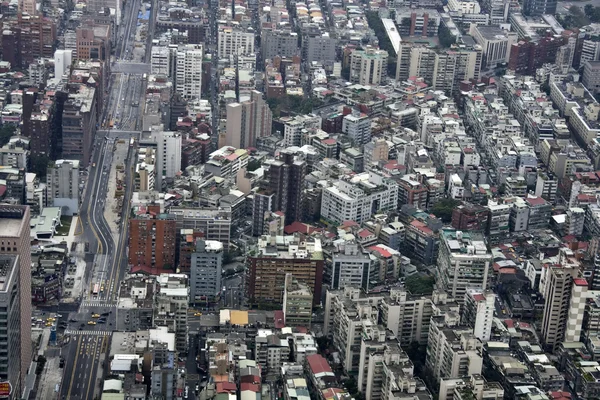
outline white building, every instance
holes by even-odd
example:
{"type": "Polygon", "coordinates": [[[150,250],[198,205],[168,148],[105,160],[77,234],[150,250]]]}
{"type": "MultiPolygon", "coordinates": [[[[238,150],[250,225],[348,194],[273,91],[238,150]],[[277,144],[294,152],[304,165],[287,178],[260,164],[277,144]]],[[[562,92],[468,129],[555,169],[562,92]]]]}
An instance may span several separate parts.
{"type": "Polygon", "coordinates": [[[177,173],[181,171],[181,156],[182,138],[180,133],[174,132],[160,131],[162,132],[156,132],[157,154],[157,166],[155,174],[156,183],[155,184],[159,191],[161,190],[163,178],[173,178],[177,173]]]}
{"type": "Polygon", "coordinates": [[[392,180],[370,172],[349,176],[343,176],[331,186],[323,190],[321,206],[321,216],[330,222],[340,224],[346,221],[355,221],[359,224],[368,219],[374,214],[387,210],[396,209],[398,205],[398,184],[392,180]]]}
{"type": "Polygon", "coordinates": [[[350,82],[357,83],[363,85],[379,85],[384,77],[387,75],[387,65],[388,55],[387,51],[373,48],[369,46],[364,50],[357,50],[353,51],[350,57],[350,82]]]}
{"type": "Polygon", "coordinates": [[[284,123],[284,147],[299,146],[310,143],[303,143],[303,133],[312,130],[321,129],[322,120],[321,117],[313,114],[307,115],[298,115],[294,117],[290,117],[285,119],[282,119],[284,123]]]}
{"type": "Polygon", "coordinates": [[[454,11],[459,12],[463,14],[480,14],[481,8],[479,2],[472,0],[449,0],[447,4],[450,11],[454,11]]]}
{"type": "Polygon", "coordinates": [[[493,259],[491,254],[487,249],[483,237],[473,232],[465,232],[452,229],[442,229],[440,236],[440,246],[437,265],[439,282],[452,298],[459,299],[465,296],[467,289],[477,289],[484,290],[488,287],[489,273],[493,259]]]}
{"type": "Polygon", "coordinates": [[[55,78],[60,79],[68,70],[72,63],[72,50],[62,50],[60,49],[55,51],[54,56],[54,72],[55,78]]]}
{"type": "Polygon", "coordinates": [[[468,289],[464,301],[464,305],[461,311],[461,316],[462,324],[473,328],[473,335],[484,343],[490,340],[494,314],[495,296],[494,292],[488,292],[475,289],[468,289]]]}
{"type": "Polygon", "coordinates": [[[457,200],[462,200],[464,196],[464,188],[463,183],[461,179],[458,174],[453,174],[450,178],[448,191],[450,198],[457,200]]]}
{"type": "Polygon", "coordinates": [[[364,289],[368,289],[369,272],[371,261],[369,255],[363,253],[357,243],[348,241],[344,241],[344,243],[338,245],[338,252],[334,252],[332,258],[331,285],[331,289],[336,290],[346,287],[360,287],[364,289]]]}
{"type": "Polygon", "coordinates": [[[175,333],[176,341],[176,349],[180,352],[187,352],[188,342],[188,328],[187,323],[189,296],[188,277],[184,274],[161,274],[156,279],[157,283],[157,287],[154,299],[154,325],[157,327],[166,326],[170,332],[175,333]]]}
{"type": "Polygon", "coordinates": [[[79,160],[57,160],[54,165],[48,168],[47,176],[48,192],[48,203],[55,207],[64,207],[62,214],[70,216],[79,213],[79,160]]]}
{"type": "Polygon", "coordinates": [[[342,122],[342,132],[350,137],[354,141],[354,145],[358,147],[367,144],[371,139],[371,121],[368,115],[357,110],[353,110],[352,114],[345,115],[342,122]]]}
{"type": "Polygon", "coordinates": [[[488,67],[494,67],[499,64],[508,63],[510,55],[510,50],[513,44],[517,43],[518,37],[516,33],[506,31],[496,26],[492,26],[472,25],[470,32],[476,42],[482,46],[483,56],[483,64],[488,67]]]}
{"type": "Polygon", "coordinates": [[[572,207],[566,212],[565,229],[565,235],[571,235],[578,236],[582,235],[584,229],[585,219],[585,209],[578,207],[572,207]]]}
{"type": "Polygon", "coordinates": [[[255,33],[252,31],[245,32],[240,30],[229,27],[220,27],[218,34],[218,55],[221,60],[232,55],[247,55],[255,52],[255,33]]]}
{"type": "Polygon", "coordinates": [[[183,45],[179,47],[177,51],[176,68],[176,77],[175,81],[176,91],[182,95],[186,99],[200,99],[201,95],[202,73],[203,48],[201,44],[195,44],[193,45],[183,45]]]}
{"type": "Polygon", "coordinates": [[[221,291],[221,282],[223,255],[223,245],[220,241],[198,239],[196,242],[196,249],[191,255],[190,282],[190,302],[194,303],[199,302],[204,302],[215,299],[221,291]]]}

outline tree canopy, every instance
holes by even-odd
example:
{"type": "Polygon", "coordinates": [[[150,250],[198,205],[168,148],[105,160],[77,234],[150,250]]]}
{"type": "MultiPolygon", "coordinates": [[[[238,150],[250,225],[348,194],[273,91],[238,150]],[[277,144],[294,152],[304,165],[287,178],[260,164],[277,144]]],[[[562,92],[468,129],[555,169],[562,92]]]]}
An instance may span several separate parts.
{"type": "Polygon", "coordinates": [[[446,223],[450,222],[452,218],[452,213],[454,208],[455,208],[462,203],[457,200],[451,199],[443,199],[438,202],[432,207],[431,212],[432,213],[443,222],[446,223]]]}

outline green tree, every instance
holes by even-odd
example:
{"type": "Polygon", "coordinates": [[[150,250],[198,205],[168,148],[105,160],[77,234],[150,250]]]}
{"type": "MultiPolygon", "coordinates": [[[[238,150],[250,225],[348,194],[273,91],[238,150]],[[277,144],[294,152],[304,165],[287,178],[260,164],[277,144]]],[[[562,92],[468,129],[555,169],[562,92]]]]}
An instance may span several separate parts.
{"type": "Polygon", "coordinates": [[[444,48],[448,48],[452,45],[456,43],[456,36],[454,36],[446,26],[442,24],[440,24],[438,33],[440,46],[444,48]]]}
{"type": "Polygon", "coordinates": [[[452,199],[442,199],[433,206],[431,210],[432,213],[443,222],[447,223],[451,221],[453,209],[462,203],[460,201],[452,199]]]}
{"type": "Polygon", "coordinates": [[[0,128],[0,147],[3,146],[8,143],[11,137],[15,135],[16,131],[16,125],[12,124],[3,124],[0,128]]]}
{"type": "Polygon", "coordinates": [[[250,161],[249,162],[247,167],[247,171],[250,172],[254,171],[261,167],[261,163],[259,160],[253,159],[250,161]]]}
{"type": "Polygon", "coordinates": [[[589,18],[593,14],[594,10],[594,6],[590,4],[586,4],[584,8],[584,14],[589,18]]]}
{"type": "Polygon", "coordinates": [[[30,159],[29,171],[36,174],[38,177],[43,179],[47,174],[47,170],[49,162],[49,159],[47,155],[32,155],[30,159]]]}
{"type": "Polygon", "coordinates": [[[422,346],[416,341],[412,341],[406,350],[406,352],[411,361],[412,361],[415,368],[415,375],[420,376],[425,370],[426,349],[422,346]]]}
{"type": "Polygon", "coordinates": [[[430,276],[422,276],[418,274],[406,277],[405,284],[407,289],[411,294],[416,295],[427,295],[432,294],[435,282],[435,278],[430,276]]]}

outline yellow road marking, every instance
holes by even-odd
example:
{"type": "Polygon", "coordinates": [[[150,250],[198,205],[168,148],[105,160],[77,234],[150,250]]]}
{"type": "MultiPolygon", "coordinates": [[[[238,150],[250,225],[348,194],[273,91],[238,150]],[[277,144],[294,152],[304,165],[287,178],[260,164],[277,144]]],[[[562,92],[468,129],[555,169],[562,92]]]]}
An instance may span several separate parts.
{"type": "MultiPolygon", "coordinates": [[[[65,397],[70,398],[70,395],[74,381],[74,379],[79,353],[80,352],[76,351],[76,356],[74,362],[72,374],[67,396],[65,397]]],[[[78,339],[77,345],[77,349],[79,349],[81,342],[81,340],[82,336],[79,336],[78,339]]]]}

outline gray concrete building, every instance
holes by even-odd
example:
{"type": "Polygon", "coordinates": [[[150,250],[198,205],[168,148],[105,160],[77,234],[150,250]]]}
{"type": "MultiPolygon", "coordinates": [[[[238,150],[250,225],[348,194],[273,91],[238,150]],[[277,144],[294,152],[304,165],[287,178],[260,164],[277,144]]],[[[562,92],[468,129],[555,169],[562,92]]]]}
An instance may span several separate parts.
{"type": "Polygon", "coordinates": [[[198,239],[196,242],[196,250],[191,255],[190,284],[190,303],[201,303],[210,301],[214,301],[221,290],[221,279],[223,259],[223,243],[212,240],[206,240],[198,239]]]}
{"type": "Polygon", "coordinates": [[[314,61],[326,63],[327,62],[334,62],[336,59],[336,55],[337,39],[330,37],[328,33],[319,34],[317,35],[308,35],[304,38],[302,52],[303,59],[310,63],[314,61]]]}
{"type": "Polygon", "coordinates": [[[3,316],[0,320],[0,381],[4,382],[8,381],[12,386],[14,393],[21,393],[22,389],[20,382],[21,362],[21,318],[19,262],[19,257],[16,255],[0,255],[0,309],[2,309],[3,316]]]}
{"type": "Polygon", "coordinates": [[[600,91],[600,61],[586,61],[584,64],[584,70],[582,80],[582,82],[587,89],[594,94],[598,94],[600,91]]]}
{"type": "Polygon", "coordinates": [[[264,60],[270,59],[276,56],[287,57],[291,57],[299,54],[298,45],[298,37],[297,33],[286,30],[263,30],[261,37],[261,46],[264,60]]]}
{"type": "Polygon", "coordinates": [[[71,216],[79,212],[79,160],[56,160],[52,166],[48,168],[47,180],[48,186],[48,203],[55,207],[63,207],[62,212],[63,215],[71,216]]]}

